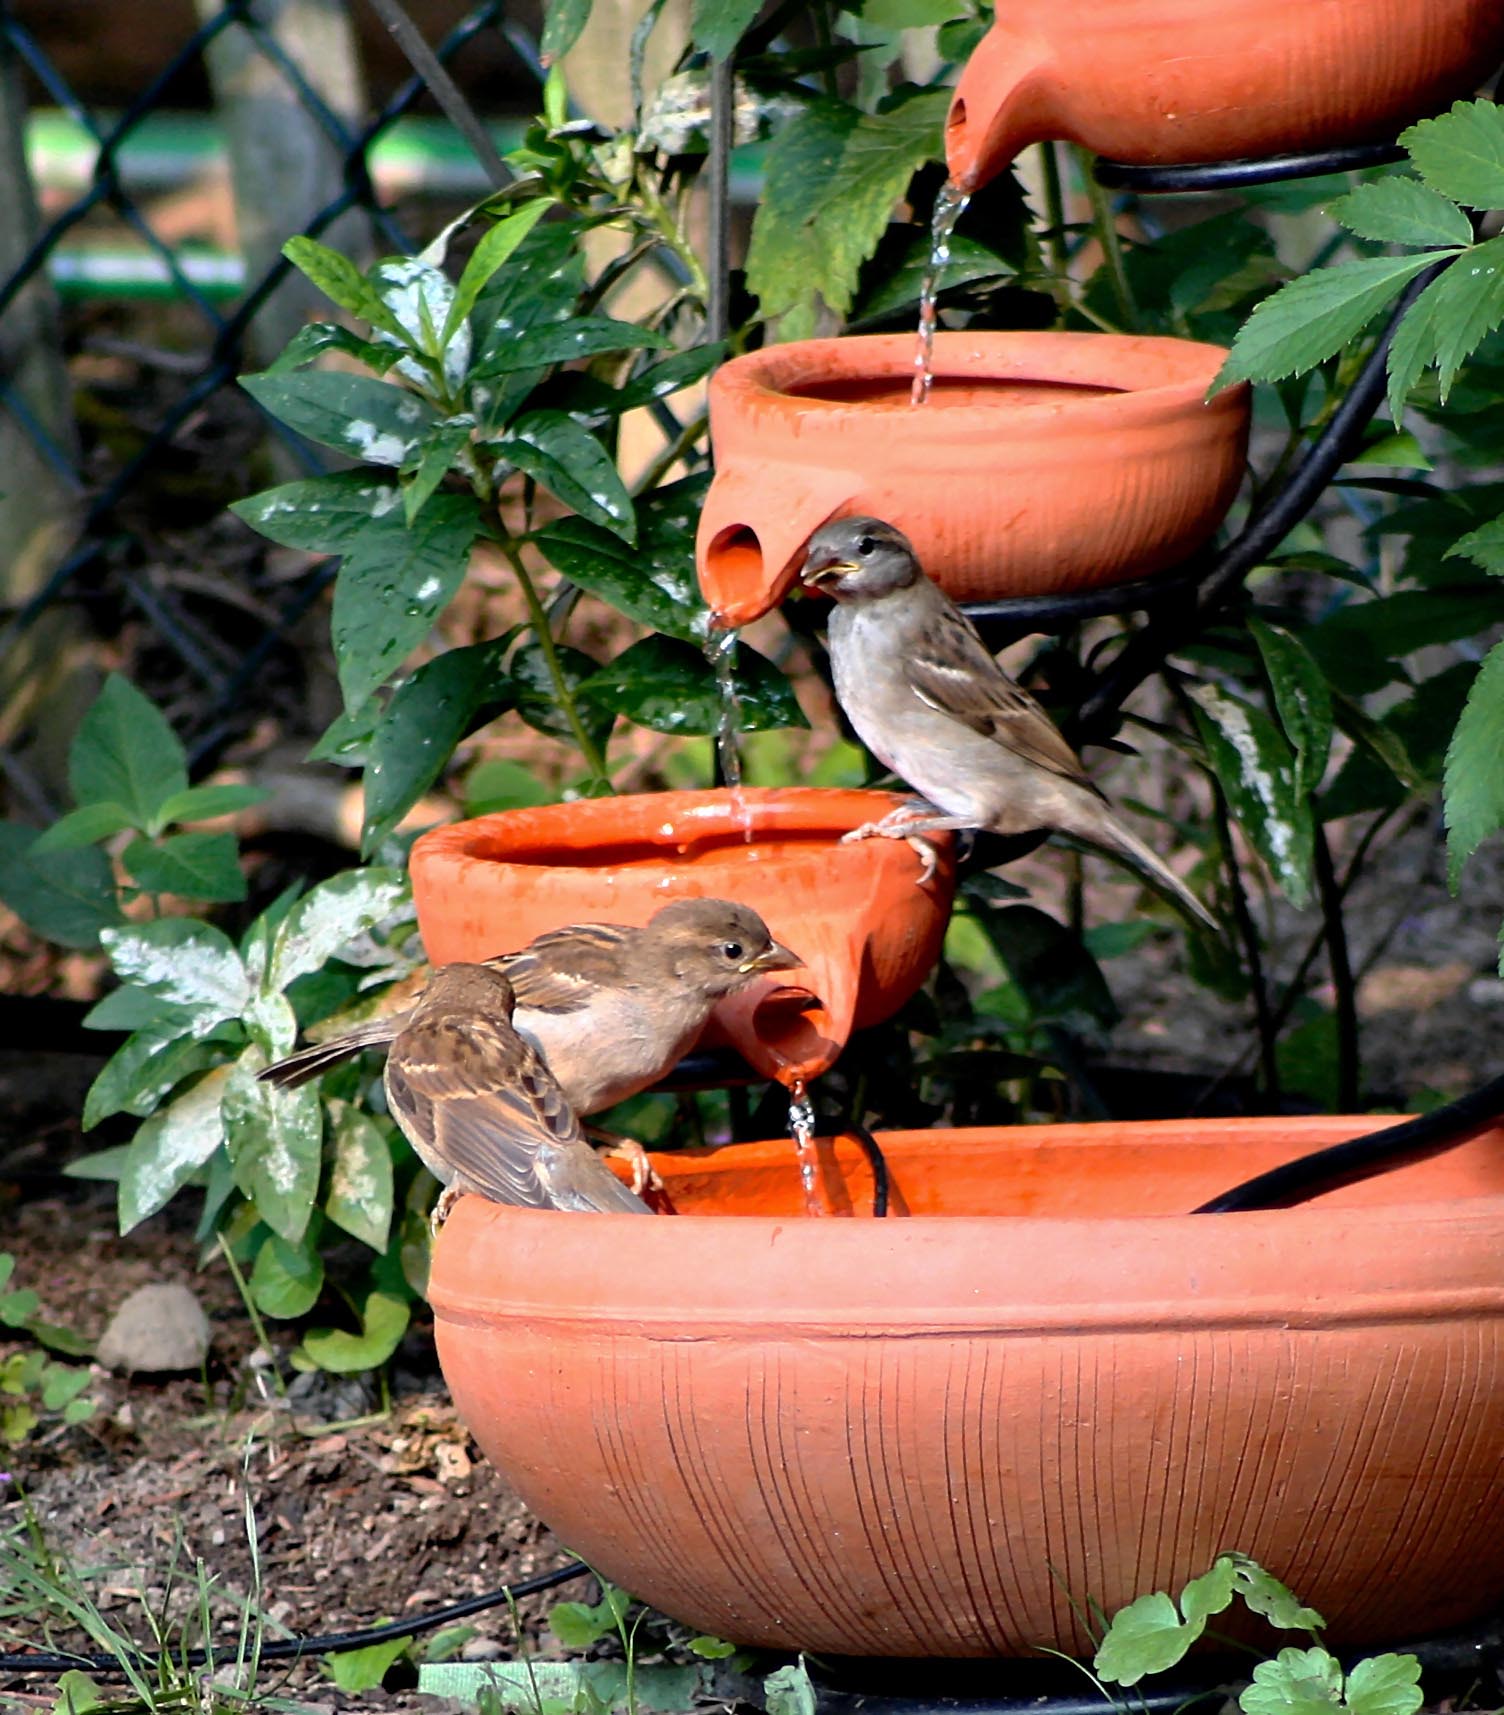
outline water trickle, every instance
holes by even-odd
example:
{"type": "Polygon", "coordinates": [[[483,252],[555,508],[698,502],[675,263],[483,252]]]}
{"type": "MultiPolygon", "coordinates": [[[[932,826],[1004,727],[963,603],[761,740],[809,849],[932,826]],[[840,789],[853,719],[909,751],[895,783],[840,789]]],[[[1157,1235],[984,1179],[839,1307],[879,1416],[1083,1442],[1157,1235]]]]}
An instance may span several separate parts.
{"type": "Polygon", "coordinates": [[[937,317],[937,300],[942,272],[950,262],[952,237],[957,223],[969,204],[970,194],[948,179],[937,194],[932,221],[930,261],[922,282],[919,313],[918,336],[910,403],[916,406],[923,405],[929,398],[933,380],[933,354],[937,317]]]}
{"type": "Polygon", "coordinates": [[[820,1216],[826,1213],[820,1193],[818,1154],[815,1146],[816,1114],[802,1079],[796,1079],[790,1084],[789,1129],[794,1142],[799,1166],[807,1215],[820,1216]]]}
{"type": "Polygon", "coordinates": [[[743,832],[744,841],[750,844],[753,836],[750,810],[742,792],[742,773],[739,740],[741,729],[741,704],[734,677],[734,667],[738,634],[734,628],[711,633],[703,647],[713,669],[719,690],[720,708],[716,736],[717,752],[722,779],[729,790],[734,815],[743,832]]]}

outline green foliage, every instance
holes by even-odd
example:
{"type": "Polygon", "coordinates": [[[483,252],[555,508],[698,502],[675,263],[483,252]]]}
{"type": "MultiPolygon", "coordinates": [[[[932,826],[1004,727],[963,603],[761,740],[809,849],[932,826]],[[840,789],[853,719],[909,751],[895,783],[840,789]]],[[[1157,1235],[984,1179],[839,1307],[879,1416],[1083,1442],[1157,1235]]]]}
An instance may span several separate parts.
{"type": "Polygon", "coordinates": [[[39,1300],[35,1290],[10,1286],[16,1260],[10,1253],[0,1252],[0,1327],[30,1335],[39,1345],[0,1358],[0,1445],[13,1448],[22,1445],[36,1430],[57,1424],[72,1425],[86,1421],[98,1409],[94,1401],[84,1397],[92,1376],[87,1365],[60,1363],[49,1357],[43,1347],[60,1349],[75,1357],[88,1354],[87,1343],[38,1318],[39,1300]]]}

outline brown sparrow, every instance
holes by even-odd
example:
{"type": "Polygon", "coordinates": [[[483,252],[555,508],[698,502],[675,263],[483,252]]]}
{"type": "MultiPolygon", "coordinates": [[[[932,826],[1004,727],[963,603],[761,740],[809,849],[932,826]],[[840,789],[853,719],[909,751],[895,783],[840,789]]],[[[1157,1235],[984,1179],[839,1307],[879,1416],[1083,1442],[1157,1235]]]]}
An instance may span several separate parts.
{"type": "MultiPolygon", "coordinates": [[[[1216,930],[1216,920],[1152,850],[1121,823],[1040,704],[1003,674],[972,624],[923,572],[908,540],[893,526],[867,516],[824,524],[810,540],[800,580],[836,599],[827,633],[836,697],[868,749],[928,802],[900,808],[846,836],[847,840],[875,836],[916,840],[925,833],[974,828],[1011,836],[1041,829],[1059,830],[1125,859],[1199,923],[1216,930]]],[[[934,854],[927,846],[926,879],[934,869],[934,854]]]]}
{"type": "Polygon", "coordinates": [[[443,1222],[459,1194],[473,1192],[499,1203],[571,1211],[651,1213],[647,1205],[612,1174],[589,1144],[558,1083],[532,1045],[513,1028],[514,992],[506,976],[489,966],[457,963],[438,971],[391,1044],[383,1077],[390,1113],[426,1166],[445,1187],[433,1216],[435,1226],[443,1222]]]}

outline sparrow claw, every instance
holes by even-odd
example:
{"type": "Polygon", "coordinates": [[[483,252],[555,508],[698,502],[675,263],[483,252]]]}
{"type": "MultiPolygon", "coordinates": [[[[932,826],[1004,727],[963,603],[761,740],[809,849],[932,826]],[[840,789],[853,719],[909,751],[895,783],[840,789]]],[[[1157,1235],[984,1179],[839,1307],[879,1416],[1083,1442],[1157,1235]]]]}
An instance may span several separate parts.
{"type": "Polygon", "coordinates": [[[436,1237],[441,1227],[449,1217],[464,1189],[457,1183],[452,1183],[444,1187],[430,1214],[430,1230],[432,1235],[436,1237]]]}
{"type": "Polygon", "coordinates": [[[927,886],[933,881],[939,861],[939,852],[932,842],[915,833],[904,836],[906,842],[916,854],[921,864],[921,874],[916,885],[922,888],[927,886]]]}
{"type": "Polygon", "coordinates": [[[631,1173],[631,1190],[641,1198],[648,1190],[659,1191],[664,1190],[664,1182],[653,1165],[644,1146],[636,1140],[624,1138],[616,1141],[609,1147],[600,1151],[605,1157],[623,1160],[629,1164],[631,1173]]]}

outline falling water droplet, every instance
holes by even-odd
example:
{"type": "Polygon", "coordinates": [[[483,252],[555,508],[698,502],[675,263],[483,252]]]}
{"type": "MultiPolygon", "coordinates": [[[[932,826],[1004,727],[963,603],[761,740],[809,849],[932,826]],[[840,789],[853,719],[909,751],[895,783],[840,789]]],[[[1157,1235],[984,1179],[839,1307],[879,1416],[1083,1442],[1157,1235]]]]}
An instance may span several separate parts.
{"type": "Polygon", "coordinates": [[[720,700],[720,708],[716,739],[721,776],[730,793],[733,814],[747,844],[752,841],[753,832],[750,808],[742,791],[742,774],[739,738],[741,727],[741,704],[734,677],[735,654],[738,634],[733,628],[709,635],[703,648],[716,676],[720,700]]]}
{"type": "Polygon", "coordinates": [[[916,406],[926,404],[932,388],[934,339],[937,321],[937,299],[943,270],[950,262],[952,238],[956,225],[969,203],[970,195],[948,179],[937,195],[933,211],[930,261],[922,282],[919,309],[918,338],[910,403],[916,406]]]}
{"type": "Polygon", "coordinates": [[[807,1215],[819,1216],[825,1213],[820,1193],[818,1155],[815,1145],[816,1115],[803,1079],[794,1079],[789,1087],[789,1130],[794,1141],[801,1177],[807,1215]]]}

